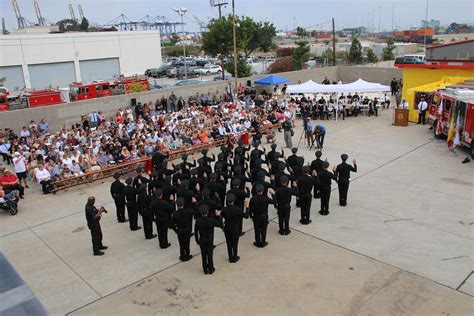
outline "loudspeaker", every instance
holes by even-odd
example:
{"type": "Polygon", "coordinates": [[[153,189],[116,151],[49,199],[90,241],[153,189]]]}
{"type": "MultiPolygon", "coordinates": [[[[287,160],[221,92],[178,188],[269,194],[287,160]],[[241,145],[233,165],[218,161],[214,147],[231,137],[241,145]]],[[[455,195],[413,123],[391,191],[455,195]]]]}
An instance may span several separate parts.
{"type": "Polygon", "coordinates": [[[251,80],[247,80],[247,87],[251,87],[252,85],[252,84],[251,80]]]}
{"type": "Polygon", "coordinates": [[[134,107],[137,105],[137,101],[136,98],[132,98],[131,101],[131,106],[134,107]]]}

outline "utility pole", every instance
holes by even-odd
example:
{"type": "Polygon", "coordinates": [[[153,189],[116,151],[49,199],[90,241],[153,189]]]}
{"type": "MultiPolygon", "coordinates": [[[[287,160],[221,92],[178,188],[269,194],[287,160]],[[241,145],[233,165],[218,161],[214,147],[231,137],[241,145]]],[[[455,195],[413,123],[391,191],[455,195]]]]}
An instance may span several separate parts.
{"type": "MultiPolygon", "coordinates": [[[[429,0],[426,0],[426,6],[425,17],[425,21],[429,22],[428,21],[428,10],[429,0]]],[[[426,53],[426,28],[423,30],[424,34],[423,46],[424,48],[426,53]]]]}
{"type": "Polygon", "coordinates": [[[234,92],[238,91],[237,90],[237,80],[238,76],[237,69],[237,56],[236,27],[235,7],[235,0],[232,0],[232,5],[233,25],[233,41],[234,61],[234,83],[235,87],[234,88],[234,92]]]}
{"type": "Polygon", "coordinates": [[[183,51],[184,65],[185,79],[188,79],[187,71],[186,54],[185,44],[184,37],[184,16],[187,11],[187,9],[185,8],[178,8],[180,9],[173,8],[173,10],[179,14],[181,18],[181,30],[182,36],[181,40],[183,45],[183,51]]]}
{"type": "MultiPolygon", "coordinates": [[[[392,26],[391,30],[392,28],[392,34],[394,31],[394,16],[395,4],[395,0],[393,0],[392,5],[392,26]]],[[[392,35],[393,37],[393,34],[392,35]]]]}
{"type": "Polygon", "coordinates": [[[379,5],[379,27],[378,25],[379,36],[380,38],[380,34],[382,30],[381,29],[381,11],[382,5],[379,5]]]}
{"type": "Polygon", "coordinates": [[[332,20],[332,28],[333,46],[333,66],[336,66],[336,40],[335,25],[335,21],[333,17],[332,20]]]}

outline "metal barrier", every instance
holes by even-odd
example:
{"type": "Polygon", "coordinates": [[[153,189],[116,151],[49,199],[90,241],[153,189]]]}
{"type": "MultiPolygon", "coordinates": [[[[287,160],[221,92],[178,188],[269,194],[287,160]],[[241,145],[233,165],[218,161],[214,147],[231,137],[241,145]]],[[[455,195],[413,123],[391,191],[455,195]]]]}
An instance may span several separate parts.
{"type": "MultiPolygon", "coordinates": [[[[140,167],[144,168],[151,163],[151,157],[147,157],[138,159],[102,168],[100,170],[92,171],[76,176],[56,181],[52,183],[54,188],[51,192],[55,192],[84,184],[90,183],[107,178],[112,177],[115,172],[128,173],[133,171],[140,167]]],[[[232,144],[244,134],[248,132],[230,135],[205,143],[189,146],[175,150],[169,152],[168,161],[179,159],[183,154],[191,155],[200,152],[205,149],[209,149],[232,144]]],[[[277,128],[281,128],[281,123],[271,125],[266,125],[260,128],[260,133],[265,134],[269,130],[277,128]]]]}

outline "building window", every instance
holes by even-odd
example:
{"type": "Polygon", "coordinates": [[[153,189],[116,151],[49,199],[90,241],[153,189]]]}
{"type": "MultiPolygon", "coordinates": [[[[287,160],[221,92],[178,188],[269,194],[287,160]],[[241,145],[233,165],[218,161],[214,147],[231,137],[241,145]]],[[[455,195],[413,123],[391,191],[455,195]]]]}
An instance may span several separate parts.
{"type": "Polygon", "coordinates": [[[467,51],[461,51],[459,52],[458,53],[458,59],[467,60],[469,57],[469,52],[467,51]]]}

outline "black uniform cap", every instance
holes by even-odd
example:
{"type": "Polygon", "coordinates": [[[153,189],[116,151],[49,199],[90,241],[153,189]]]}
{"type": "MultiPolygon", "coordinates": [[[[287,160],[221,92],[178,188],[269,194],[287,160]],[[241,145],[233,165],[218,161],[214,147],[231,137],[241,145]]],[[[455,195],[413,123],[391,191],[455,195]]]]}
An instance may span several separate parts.
{"type": "Polygon", "coordinates": [[[285,163],[281,162],[280,163],[278,166],[279,170],[282,171],[286,168],[286,167],[285,163]]]}
{"type": "Polygon", "coordinates": [[[184,199],[183,197],[178,197],[176,201],[177,206],[179,207],[183,207],[184,205],[185,200],[184,199]]]}
{"type": "Polygon", "coordinates": [[[234,170],[236,173],[240,173],[242,171],[242,167],[239,165],[237,165],[234,169],[234,170]]]}
{"type": "Polygon", "coordinates": [[[129,177],[129,178],[126,179],[125,183],[128,185],[132,184],[133,180],[133,179],[129,177]]]}
{"type": "Polygon", "coordinates": [[[272,149],[276,149],[277,147],[277,145],[276,144],[272,144],[271,147],[272,149]]]}
{"type": "Polygon", "coordinates": [[[217,162],[216,162],[214,166],[215,170],[221,170],[223,167],[223,163],[219,161],[217,162]]]}
{"type": "Polygon", "coordinates": [[[328,163],[330,162],[324,161],[322,164],[323,169],[325,169],[329,168],[330,164],[328,163]]]}
{"type": "Polygon", "coordinates": [[[306,174],[307,173],[309,173],[310,169],[308,166],[304,166],[302,169],[302,172],[306,174]]]}
{"type": "Polygon", "coordinates": [[[299,148],[293,148],[291,149],[292,153],[297,153],[298,149],[299,148]]]}
{"type": "Polygon", "coordinates": [[[208,151],[207,149],[204,149],[200,152],[204,155],[207,155],[208,151]]]}
{"type": "Polygon", "coordinates": [[[114,172],[113,178],[115,179],[119,179],[121,175],[120,173],[116,172],[115,174],[114,172]]]}
{"type": "Polygon", "coordinates": [[[316,157],[319,158],[322,156],[322,152],[319,150],[315,152],[316,157]]]}
{"type": "Polygon", "coordinates": [[[190,175],[197,175],[198,171],[198,170],[194,168],[195,169],[191,169],[190,173],[192,174],[190,175]]]}
{"type": "Polygon", "coordinates": [[[203,189],[202,193],[203,197],[209,197],[211,193],[210,190],[206,188],[207,189],[203,189]]]}
{"type": "Polygon", "coordinates": [[[227,195],[226,200],[229,203],[234,203],[236,198],[237,197],[233,194],[231,193],[227,195]]]}
{"type": "Polygon", "coordinates": [[[154,171],[151,173],[151,177],[155,178],[158,177],[159,174],[158,171],[154,171]]]}
{"type": "Polygon", "coordinates": [[[140,183],[139,189],[142,190],[146,190],[147,186],[147,184],[146,183],[142,183],[141,185],[140,183]]]}
{"type": "Polygon", "coordinates": [[[157,188],[155,192],[155,196],[158,197],[162,195],[163,194],[163,190],[161,188],[157,188]]]}
{"type": "Polygon", "coordinates": [[[260,170],[257,174],[257,177],[260,178],[264,178],[265,176],[265,171],[264,170],[260,170]]]}
{"type": "Polygon", "coordinates": [[[211,180],[215,180],[217,178],[217,174],[215,173],[211,173],[209,177],[210,177],[211,180]]]}
{"type": "Polygon", "coordinates": [[[181,187],[184,188],[189,186],[189,181],[187,180],[183,180],[181,183],[181,187]]]}
{"type": "Polygon", "coordinates": [[[187,160],[188,156],[187,154],[184,154],[181,156],[182,160],[185,160],[183,161],[187,160]]]}
{"type": "Polygon", "coordinates": [[[261,184],[257,184],[255,187],[256,192],[261,193],[264,191],[264,186],[261,184]]]}
{"type": "Polygon", "coordinates": [[[342,154],[341,157],[342,161],[346,161],[348,159],[348,155],[346,154],[342,154]]]}
{"type": "Polygon", "coordinates": [[[280,179],[281,183],[284,184],[284,185],[288,183],[289,179],[287,176],[282,176],[280,179]]]}
{"type": "Polygon", "coordinates": [[[232,184],[233,188],[235,186],[240,186],[241,182],[241,180],[239,179],[235,179],[233,181],[232,179],[232,184]]]}
{"type": "Polygon", "coordinates": [[[277,159],[281,157],[281,154],[279,152],[275,152],[274,157],[273,155],[274,159],[277,159]]]}

